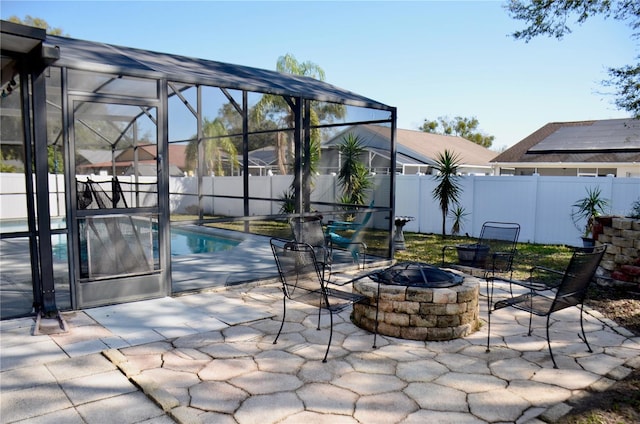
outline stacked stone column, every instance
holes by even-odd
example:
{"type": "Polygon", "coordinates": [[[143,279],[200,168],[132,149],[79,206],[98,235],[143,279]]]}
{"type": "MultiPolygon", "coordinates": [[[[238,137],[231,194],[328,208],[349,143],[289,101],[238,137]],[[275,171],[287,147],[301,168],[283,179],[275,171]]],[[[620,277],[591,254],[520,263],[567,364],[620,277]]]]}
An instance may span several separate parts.
{"type": "Polygon", "coordinates": [[[603,285],[632,286],[636,288],[640,285],[640,219],[624,218],[615,217],[611,218],[605,217],[598,220],[603,226],[603,233],[598,235],[597,244],[608,244],[607,250],[600,265],[597,281],[603,285]]]}

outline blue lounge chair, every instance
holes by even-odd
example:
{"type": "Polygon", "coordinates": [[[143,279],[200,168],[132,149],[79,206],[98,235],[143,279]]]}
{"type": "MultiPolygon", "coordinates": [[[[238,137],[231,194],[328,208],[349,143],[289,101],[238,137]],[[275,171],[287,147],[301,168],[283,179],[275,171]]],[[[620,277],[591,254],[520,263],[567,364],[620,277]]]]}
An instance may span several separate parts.
{"type": "MultiPolygon", "coordinates": [[[[362,231],[368,223],[372,215],[372,211],[367,211],[361,221],[357,222],[339,221],[329,221],[325,231],[326,237],[330,242],[332,247],[335,246],[348,250],[350,252],[355,263],[359,265],[360,259],[360,254],[362,251],[362,259],[363,269],[366,262],[366,251],[367,247],[362,238],[362,231]],[[349,235],[340,234],[337,232],[349,232],[349,235]]],[[[373,201],[369,204],[369,208],[373,207],[374,203],[373,201]]]]}

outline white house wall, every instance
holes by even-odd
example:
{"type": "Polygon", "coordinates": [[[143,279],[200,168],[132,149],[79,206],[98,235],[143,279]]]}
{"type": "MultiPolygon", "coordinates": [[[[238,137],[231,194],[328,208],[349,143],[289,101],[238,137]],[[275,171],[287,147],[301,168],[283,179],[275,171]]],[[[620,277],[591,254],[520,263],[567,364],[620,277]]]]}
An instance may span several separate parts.
{"type": "Polygon", "coordinates": [[[618,177],[631,177],[640,178],[640,164],[630,164],[628,165],[622,166],[618,166],[618,177]]]}

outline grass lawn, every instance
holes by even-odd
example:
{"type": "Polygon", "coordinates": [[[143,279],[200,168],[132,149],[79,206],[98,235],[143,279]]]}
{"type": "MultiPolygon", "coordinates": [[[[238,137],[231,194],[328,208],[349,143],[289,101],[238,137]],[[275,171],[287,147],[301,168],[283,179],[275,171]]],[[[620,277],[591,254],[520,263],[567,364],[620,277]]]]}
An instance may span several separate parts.
{"type": "MultiPolygon", "coordinates": [[[[529,277],[529,269],[534,265],[538,265],[559,270],[565,269],[572,255],[572,249],[566,246],[558,245],[546,245],[523,243],[518,243],[516,258],[514,262],[514,279],[523,279],[529,277]]],[[[442,263],[442,248],[447,245],[453,245],[461,243],[469,243],[477,241],[477,239],[457,236],[446,236],[405,232],[405,242],[407,249],[395,252],[395,259],[399,261],[418,261],[438,265],[442,263]]]]}

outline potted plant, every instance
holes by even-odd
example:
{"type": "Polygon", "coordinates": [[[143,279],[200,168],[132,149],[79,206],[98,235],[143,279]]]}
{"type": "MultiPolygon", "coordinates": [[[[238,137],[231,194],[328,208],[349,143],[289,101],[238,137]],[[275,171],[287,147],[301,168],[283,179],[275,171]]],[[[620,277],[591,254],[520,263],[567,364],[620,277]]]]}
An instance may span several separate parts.
{"type": "MultiPolygon", "coordinates": [[[[468,243],[466,244],[458,244],[455,246],[457,251],[459,263],[463,265],[471,265],[475,263],[483,263],[486,259],[489,250],[489,246],[475,243],[468,243]]],[[[451,230],[451,235],[459,235],[463,224],[464,219],[468,214],[464,208],[458,204],[450,213],[454,220],[451,230]]]]}
{"type": "Polygon", "coordinates": [[[601,189],[598,187],[586,187],[587,196],[576,201],[572,206],[572,211],[571,216],[576,228],[580,229],[580,225],[585,222],[582,234],[583,243],[584,247],[591,247],[595,245],[594,228],[596,224],[596,218],[605,212],[605,208],[609,207],[609,200],[602,197],[601,189]]]}

